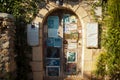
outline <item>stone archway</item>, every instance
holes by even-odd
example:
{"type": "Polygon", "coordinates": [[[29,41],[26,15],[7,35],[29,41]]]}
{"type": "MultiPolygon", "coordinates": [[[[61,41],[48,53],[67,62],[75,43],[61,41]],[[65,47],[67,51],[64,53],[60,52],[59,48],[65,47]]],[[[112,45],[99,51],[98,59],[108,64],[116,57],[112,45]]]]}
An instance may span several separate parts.
{"type": "MultiPolygon", "coordinates": [[[[71,10],[64,7],[65,8],[59,8],[55,9],[48,13],[50,15],[46,16],[46,20],[44,20],[43,25],[44,26],[43,29],[43,36],[44,34],[43,41],[43,46],[46,46],[43,49],[43,60],[45,61],[43,61],[45,65],[44,64],[44,73],[45,71],[44,79],[46,80],[50,79],[48,80],[59,80],[57,79],[63,80],[67,78],[67,76],[68,72],[71,74],[73,74],[68,70],[67,72],[67,68],[65,68],[69,65],[73,65],[72,64],[76,65],[76,73],[75,72],[74,70],[74,74],[76,74],[74,77],[78,79],[78,75],[80,78],[81,70],[81,60],[82,44],[78,42],[81,42],[82,38],[81,33],[82,35],[81,31],[80,33],[77,32],[82,30],[80,22],[77,15],[72,11],[71,10]],[[53,36],[54,35],[49,35],[49,30],[51,30],[51,28],[48,28],[50,26],[46,23],[48,23],[48,19],[52,18],[50,17],[58,18],[59,20],[59,24],[58,28],[59,28],[63,29],[60,32],[64,34],[60,34],[64,36],[56,37],[54,34],[55,38],[54,36],[55,40],[57,38],[62,40],[62,46],[60,47],[55,47],[52,45],[46,45],[47,43],[45,42],[49,39],[51,39],[51,36],[53,40],[53,36]],[[77,39],[72,38],[72,39],[67,37],[68,35],[72,35],[66,32],[64,32],[66,26],[64,25],[67,25],[70,29],[70,25],[75,26],[77,27],[75,28],[71,28],[74,30],[70,30],[70,33],[77,35],[75,38],[77,39]],[[59,69],[58,73],[60,74],[56,76],[52,76],[48,75],[48,69],[53,69],[51,68],[56,69],[54,68],[59,69]],[[76,18],[76,22],[70,22],[66,24],[63,17],[66,17],[64,16],[69,16],[70,19],[71,16],[76,18]],[[66,61],[67,59],[67,55],[69,51],[71,55],[72,54],[75,54],[75,61],[71,62],[70,61],[66,61]],[[65,49],[67,48],[66,46],[71,44],[75,43],[77,47],[74,49],[65,49]],[[57,62],[59,59],[59,65],[52,66],[50,65],[46,65],[48,63],[52,63],[50,62],[56,61],[57,58],[57,62]],[[56,56],[53,57],[53,56],[54,53],[53,50],[57,50],[60,49],[58,50],[60,51],[56,52],[56,56]],[[51,61],[46,62],[46,59],[51,61]],[[64,45],[64,43],[66,40],[67,42],[64,45]],[[50,55],[53,55],[52,56],[47,56],[50,55]],[[72,40],[73,42],[69,41],[72,40]],[[58,56],[59,53],[59,58],[58,56]],[[79,76],[78,74],[79,71],[79,76]],[[53,52],[53,54],[52,54],[52,52],[53,52]],[[81,45],[78,45],[79,44],[81,45]]],[[[57,30],[53,28],[52,28],[52,29],[57,30]]]]}
{"type": "Polygon", "coordinates": [[[85,40],[86,42],[86,36],[85,38],[86,34],[85,32],[86,30],[86,26],[88,22],[91,22],[90,16],[86,10],[85,7],[81,6],[81,4],[76,4],[75,6],[69,5],[71,4],[66,4],[62,6],[59,6],[51,2],[48,4],[44,7],[45,8],[40,9],[38,16],[35,18],[33,22],[40,22],[40,42],[39,46],[31,48],[33,49],[32,64],[33,76],[34,80],[43,80],[43,76],[45,75],[44,71],[43,62],[43,47],[42,49],[43,42],[42,37],[45,37],[41,34],[43,34],[43,25],[48,15],[55,10],[60,9],[65,9],[73,11],[78,17],[81,23],[82,27],[82,54],[81,71],[82,77],[84,73],[84,72],[88,72],[88,74],[90,73],[91,75],[92,64],[87,64],[92,62],[87,60],[89,59],[87,58],[91,59],[93,57],[90,54],[89,56],[87,52],[92,53],[92,51],[85,48],[87,47],[84,45],[86,45],[85,40]],[[84,67],[89,66],[90,69],[87,68],[87,69],[84,67]],[[89,63],[84,63],[87,61],[89,63]]]}

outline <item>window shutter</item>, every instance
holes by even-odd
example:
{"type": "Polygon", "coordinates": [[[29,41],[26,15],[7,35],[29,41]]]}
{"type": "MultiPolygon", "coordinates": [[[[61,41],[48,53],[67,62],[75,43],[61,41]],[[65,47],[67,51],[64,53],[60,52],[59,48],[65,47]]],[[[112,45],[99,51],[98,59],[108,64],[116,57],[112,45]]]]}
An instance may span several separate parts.
{"type": "Polygon", "coordinates": [[[87,48],[98,48],[98,23],[96,22],[92,23],[88,23],[87,25],[86,32],[87,36],[86,34],[87,40],[87,48]]]}
{"type": "Polygon", "coordinates": [[[27,39],[28,45],[32,46],[36,46],[39,45],[39,23],[35,23],[33,24],[28,24],[27,27],[27,39]]]}

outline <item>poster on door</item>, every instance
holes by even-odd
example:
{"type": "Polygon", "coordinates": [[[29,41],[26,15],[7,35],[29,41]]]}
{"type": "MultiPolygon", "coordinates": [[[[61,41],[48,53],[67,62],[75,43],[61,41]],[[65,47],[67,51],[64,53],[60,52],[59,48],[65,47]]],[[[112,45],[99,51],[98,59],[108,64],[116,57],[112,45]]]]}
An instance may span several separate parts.
{"type": "Polygon", "coordinates": [[[60,66],[60,58],[47,58],[46,61],[46,66],[60,66]]]}
{"type": "Polygon", "coordinates": [[[70,63],[77,61],[76,60],[77,53],[75,52],[67,52],[67,62],[70,63]]]}
{"type": "Polygon", "coordinates": [[[53,37],[58,38],[58,29],[48,29],[48,37],[53,37]]]}
{"type": "Polygon", "coordinates": [[[47,46],[50,47],[62,47],[62,39],[60,37],[56,38],[51,37],[47,39],[47,46]]]}
{"type": "Polygon", "coordinates": [[[49,16],[47,22],[48,28],[51,29],[58,29],[59,23],[59,17],[57,16],[49,16]]]}
{"type": "Polygon", "coordinates": [[[77,30],[77,24],[65,24],[65,28],[64,26],[65,30],[69,30],[69,31],[73,30],[77,30]]]}
{"type": "Polygon", "coordinates": [[[66,68],[66,73],[69,75],[75,75],[77,71],[77,67],[76,63],[67,63],[66,68]]]}
{"type": "Polygon", "coordinates": [[[59,76],[60,72],[60,67],[46,67],[46,72],[48,76],[59,76]]]}

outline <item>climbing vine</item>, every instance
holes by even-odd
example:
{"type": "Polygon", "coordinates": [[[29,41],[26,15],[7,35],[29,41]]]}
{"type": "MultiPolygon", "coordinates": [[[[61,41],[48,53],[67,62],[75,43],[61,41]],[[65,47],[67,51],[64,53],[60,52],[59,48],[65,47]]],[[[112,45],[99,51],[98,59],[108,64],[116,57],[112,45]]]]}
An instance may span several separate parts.
{"type": "MultiPolygon", "coordinates": [[[[31,57],[32,53],[31,55],[31,47],[27,45],[26,27],[26,24],[31,22],[37,15],[40,8],[41,6],[42,8],[45,4],[45,1],[43,0],[0,0],[0,12],[12,14],[14,17],[16,21],[15,22],[16,28],[15,49],[16,55],[17,55],[15,59],[16,59],[17,69],[16,73],[17,75],[16,80],[32,80],[32,77],[27,75],[31,75],[32,73],[30,65],[29,65],[32,58],[31,57]],[[44,2],[44,5],[43,4],[44,2]]],[[[6,78],[10,77],[14,75],[7,75],[6,78]]]]}
{"type": "Polygon", "coordinates": [[[107,5],[107,16],[104,18],[105,22],[106,30],[106,34],[104,35],[105,37],[104,36],[105,40],[104,45],[103,45],[106,51],[105,50],[105,54],[100,54],[102,55],[98,58],[102,58],[98,60],[97,67],[98,67],[96,73],[97,71],[97,74],[102,76],[102,75],[106,76],[104,75],[108,75],[111,80],[118,80],[120,79],[119,75],[120,77],[120,63],[119,65],[120,61],[120,5],[119,0],[108,0],[107,5]],[[98,64],[101,62],[102,59],[102,64],[98,64]]]}
{"type": "Polygon", "coordinates": [[[25,23],[31,22],[31,21],[36,15],[38,11],[41,4],[42,2],[43,4],[44,0],[0,0],[0,9],[1,7],[0,12],[12,14],[16,19],[17,20],[20,22],[20,21],[24,21],[24,23],[27,22],[25,23]]]}

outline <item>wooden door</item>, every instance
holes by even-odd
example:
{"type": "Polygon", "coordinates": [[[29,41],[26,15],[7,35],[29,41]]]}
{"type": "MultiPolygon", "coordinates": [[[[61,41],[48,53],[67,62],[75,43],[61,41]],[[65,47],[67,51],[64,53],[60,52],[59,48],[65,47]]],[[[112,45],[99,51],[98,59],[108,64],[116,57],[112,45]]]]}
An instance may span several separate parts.
{"type": "Polygon", "coordinates": [[[67,80],[68,75],[70,79],[70,76],[72,80],[79,77],[81,70],[81,52],[82,48],[81,39],[82,41],[81,32],[82,32],[81,29],[82,29],[81,26],[78,26],[78,21],[76,17],[76,16],[69,14],[65,14],[62,16],[62,20],[58,20],[60,19],[59,16],[49,16],[47,20],[47,23],[44,28],[44,72],[45,72],[44,76],[44,80],[67,80]],[[73,78],[74,76],[75,78],[73,78]]]}

